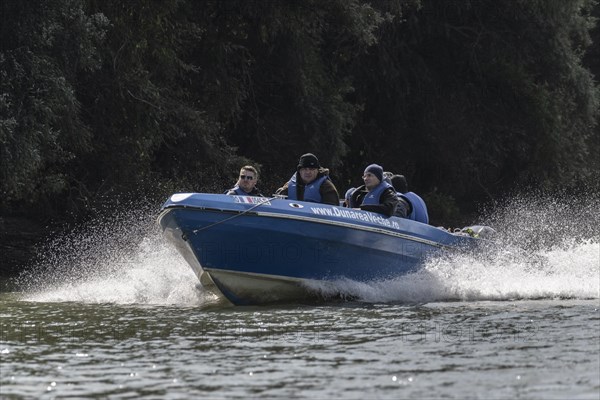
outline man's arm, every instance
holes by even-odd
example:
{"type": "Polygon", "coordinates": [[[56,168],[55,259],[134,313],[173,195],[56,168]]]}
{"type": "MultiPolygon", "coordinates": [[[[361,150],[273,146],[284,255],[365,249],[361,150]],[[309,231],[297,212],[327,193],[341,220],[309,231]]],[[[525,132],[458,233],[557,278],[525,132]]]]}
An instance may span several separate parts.
{"type": "Polygon", "coordinates": [[[394,215],[403,218],[407,218],[410,214],[412,211],[412,206],[408,200],[402,197],[398,196],[398,201],[394,215]]]}
{"type": "Polygon", "coordinates": [[[359,207],[363,210],[375,212],[389,216],[387,217],[393,216],[397,205],[399,201],[394,190],[391,188],[386,188],[381,195],[380,200],[380,204],[374,205],[362,205],[359,207]]]}
{"type": "Polygon", "coordinates": [[[321,203],[335,205],[339,205],[339,195],[337,190],[334,184],[328,179],[322,183],[320,189],[321,199],[321,203]]]}
{"type": "Polygon", "coordinates": [[[283,187],[278,188],[275,193],[275,194],[280,195],[287,196],[288,194],[288,183],[286,182],[283,187]]]}

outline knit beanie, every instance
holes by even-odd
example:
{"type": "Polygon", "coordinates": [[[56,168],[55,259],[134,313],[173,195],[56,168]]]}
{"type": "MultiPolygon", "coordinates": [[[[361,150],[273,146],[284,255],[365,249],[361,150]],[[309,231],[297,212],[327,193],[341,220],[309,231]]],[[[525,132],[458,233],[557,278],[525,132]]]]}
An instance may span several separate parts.
{"type": "Polygon", "coordinates": [[[364,173],[365,175],[368,171],[369,172],[376,176],[379,180],[381,183],[383,180],[383,169],[380,165],[376,164],[372,164],[368,166],[365,168],[364,173]]]}

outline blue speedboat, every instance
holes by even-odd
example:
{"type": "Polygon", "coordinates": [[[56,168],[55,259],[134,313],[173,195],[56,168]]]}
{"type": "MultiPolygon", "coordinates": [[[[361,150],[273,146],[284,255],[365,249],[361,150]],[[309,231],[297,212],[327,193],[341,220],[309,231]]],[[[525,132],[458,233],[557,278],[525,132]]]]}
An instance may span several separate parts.
{"type": "Polygon", "coordinates": [[[439,228],[402,218],[381,216],[375,213],[329,205],[275,198],[193,193],[179,193],[171,196],[164,204],[158,220],[166,238],[174,245],[191,266],[203,286],[214,290],[235,305],[260,304],[308,300],[322,295],[323,291],[315,289],[342,279],[364,282],[393,278],[416,270],[429,255],[471,244],[477,240],[466,234],[456,235],[439,228]]]}

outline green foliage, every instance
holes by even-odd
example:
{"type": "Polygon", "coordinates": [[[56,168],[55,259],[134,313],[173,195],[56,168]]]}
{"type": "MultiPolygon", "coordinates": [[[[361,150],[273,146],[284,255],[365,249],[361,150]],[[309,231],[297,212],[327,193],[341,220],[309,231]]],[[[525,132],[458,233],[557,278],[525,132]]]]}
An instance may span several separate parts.
{"type": "Polygon", "coordinates": [[[125,4],[119,1],[98,3],[98,10],[111,20],[112,28],[108,38],[102,70],[81,86],[89,94],[84,103],[90,105],[90,124],[104,134],[95,137],[95,161],[92,165],[100,168],[90,172],[96,181],[108,181],[107,188],[132,186],[145,181],[150,187],[155,179],[178,179],[191,190],[215,190],[212,180],[219,180],[233,167],[238,168],[235,150],[224,138],[225,127],[236,119],[247,93],[243,79],[249,61],[247,51],[232,41],[239,35],[222,27],[233,23],[218,15],[220,2],[189,2],[173,1],[157,3],[153,1],[139,0],[125,4]]]}
{"type": "Polygon", "coordinates": [[[0,177],[0,209],[12,200],[24,201],[33,205],[68,189],[68,177],[64,169],[72,160],[88,151],[90,134],[80,120],[80,104],[73,90],[73,75],[82,70],[90,71],[98,66],[94,45],[102,40],[103,30],[106,22],[102,17],[85,15],[78,1],[31,1],[27,2],[9,1],[3,3],[2,40],[2,50],[0,54],[0,177]]]}
{"type": "Polygon", "coordinates": [[[245,6],[248,2],[226,2],[231,10],[234,4],[240,4],[240,18],[244,21],[240,28],[243,32],[237,43],[249,52],[248,65],[244,75],[248,95],[243,105],[241,117],[230,126],[227,134],[248,156],[269,163],[274,170],[283,169],[287,175],[294,169],[295,161],[289,162],[305,152],[313,151],[319,155],[324,165],[338,167],[347,151],[346,138],[350,134],[361,106],[348,100],[354,90],[349,68],[353,60],[376,42],[374,33],[383,19],[372,7],[361,1],[336,0],[327,2],[315,1],[291,2],[252,2],[252,7],[245,6]],[[246,146],[249,141],[255,146],[246,146]]]}
{"type": "MultiPolygon", "coordinates": [[[[595,181],[600,149],[597,125],[600,95],[593,75],[581,62],[588,54],[598,54],[598,29],[592,31],[599,8],[594,0],[480,0],[334,0],[326,1],[180,0],[152,1],[9,0],[2,2],[0,79],[0,211],[37,210],[44,214],[84,211],[127,194],[152,193],[160,197],[173,190],[221,192],[229,186],[241,164],[253,163],[261,168],[261,187],[266,194],[280,185],[293,171],[299,154],[313,151],[329,167],[341,193],[349,186],[359,184],[363,167],[373,161],[408,177],[412,190],[431,195],[433,213],[454,220],[459,209],[473,209],[476,202],[493,198],[521,184],[548,188],[595,181]]],[[[591,69],[598,65],[587,57],[591,69]]]]}
{"type": "Polygon", "coordinates": [[[379,159],[387,169],[404,172],[420,191],[429,191],[436,185],[441,191],[454,194],[461,204],[493,198],[515,184],[552,185],[568,185],[585,179],[595,170],[590,162],[590,138],[597,138],[598,91],[591,75],[581,64],[581,57],[589,43],[590,12],[594,3],[586,0],[567,2],[552,0],[499,2],[490,0],[476,1],[422,1],[422,6],[405,9],[405,20],[397,18],[381,27],[379,44],[359,63],[357,75],[369,78],[356,90],[366,105],[363,120],[355,129],[356,134],[350,147],[365,154],[368,159],[379,159]]]}

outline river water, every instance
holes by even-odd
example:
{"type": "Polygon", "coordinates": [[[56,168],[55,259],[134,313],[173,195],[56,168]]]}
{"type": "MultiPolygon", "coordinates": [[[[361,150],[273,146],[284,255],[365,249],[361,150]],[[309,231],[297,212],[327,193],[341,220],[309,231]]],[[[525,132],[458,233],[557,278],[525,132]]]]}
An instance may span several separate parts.
{"type": "Polygon", "coordinates": [[[252,397],[271,398],[507,398],[598,399],[600,395],[600,242],[597,235],[598,217],[592,207],[579,221],[558,221],[554,209],[564,206],[545,203],[511,214],[509,221],[501,210],[490,220],[499,231],[502,245],[467,254],[432,259],[416,274],[373,283],[338,282],[340,289],[353,296],[353,301],[256,307],[229,307],[196,286],[197,279],[179,255],[162,240],[150,214],[142,212],[124,215],[109,223],[92,224],[65,237],[55,238],[40,250],[40,263],[27,274],[4,285],[0,297],[0,398],[168,398],[172,399],[252,397]]]}

